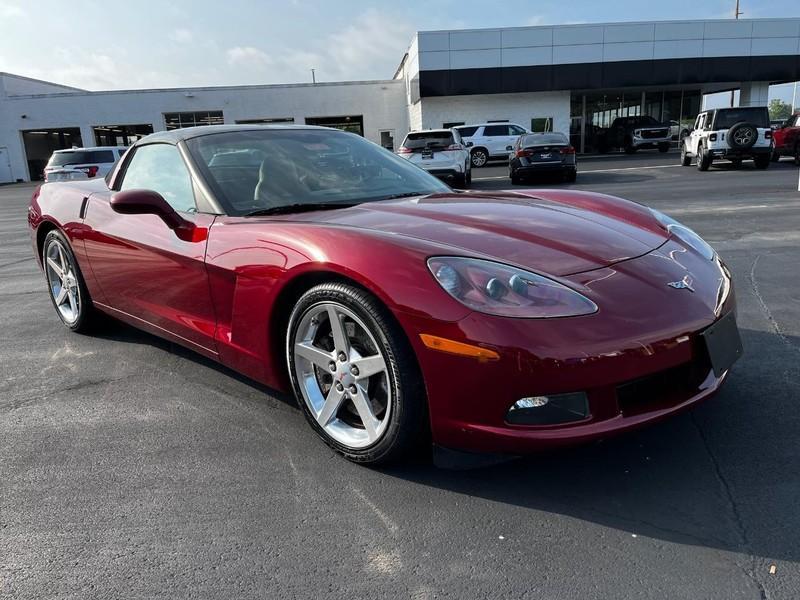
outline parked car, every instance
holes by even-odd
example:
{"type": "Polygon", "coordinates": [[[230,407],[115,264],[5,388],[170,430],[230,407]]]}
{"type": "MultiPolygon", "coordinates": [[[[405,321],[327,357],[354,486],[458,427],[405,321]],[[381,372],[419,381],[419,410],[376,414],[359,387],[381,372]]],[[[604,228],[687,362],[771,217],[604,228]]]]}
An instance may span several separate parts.
{"type": "Polygon", "coordinates": [[[773,132],[774,145],[772,157],[773,161],[778,161],[781,156],[792,156],[796,165],[800,166],[800,111],[791,116],[776,129],[773,132]]]}
{"type": "Polygon", "coordinates": [[[398,150],[397,154],[438,177],[452,179],[456,187],[463,187],[471,183],[471,167],[468,151],[464,145],[458,131],[454,128],[448,129],[434,129],[411,132],[407,134],[398,150]]]}
{"type": "Polygon", "coordinates": [[[669,120],[670,130],[670,136],[673,141],[681,141],[685,136],[689,134],[689,127],[686,126],[675,120],[669,120]]]}
{"type": "Polygon", "coordinates": [[[116,162],[126,151],[127,147],[92,147],[88,148],[76,148],[54,151],[49,160],[44,170],[44,178],[45,182],[103,177],[108,173],[116,162]]]}
{"type": "Polygon", "coordinates": [[[509,163],[509,174],[512,184],[521,184],[525,179],[534,175],[546,172],[552,173],[556,172],[561,174],[567,181],[574,182],[577,176],[577,164],[575,148],[570,145],[568,137],[564,133],[554,132],[550,133],[533,133],[521,135],[514,144],[509,163]]]}
{"type": "Polygon", "coordinates": [[[617,117],[608,129],[598,132],[598,150],[603,153],[613,148],[623,148],[625,152],[631,154],[640,149],[651,148],[657,148],[661,153],[669,150],[672,138],[671,125],[662,123],[649,115],[617,117]]]}
{"type": "Polygon", "coordinates": [[[508,160],[510,148],[520,135],[529,132],[525,127],[511,123],[484,123],[454,127],[460,134],[470,152],[472,166],[478,168],[485,166],[489,161],[497,159],[508,160]]]}
{"type": "Polygon", "coordinates": [[[753,159],[756,169],[768,169],[773,149],[773,134],[769,121],[768,107],[735,107],[707,110],[698,114],[693,130],[682,142],[680,164],[688,167],[694,157],[698,170],[707,172],[714,160],[723,159],[731,161],[735,167],[740,167],[744,159],[753,159]]]}
{"type": "Polygon", "coordinates": [[[136,142],[107,178],[41,185],[33,194],[27,214],[32,246],[43,272],[55,314],[68,329],[82,333],[102,326],[101,312],[189,348],[279,391],[293,392],[312,429],[327,444],[349,459],[366,465],[402,458],[426,441],[447,449],[514,454],[607,437],[679,413],[718,392],[741,352],[730,272],[718,255],[697,234],[662,213],[616,197],[582,191],[455,192],[431,175],[359,136],[323,127],[221,125],[161,131],[136,142]],[[209,166],[210,158],[236,150],[262,151],[262,165],[253,168],[245,152],[240,172],[209,166]],[[333,150],[351,159],[348,168],[327,158],[333,150]]]}

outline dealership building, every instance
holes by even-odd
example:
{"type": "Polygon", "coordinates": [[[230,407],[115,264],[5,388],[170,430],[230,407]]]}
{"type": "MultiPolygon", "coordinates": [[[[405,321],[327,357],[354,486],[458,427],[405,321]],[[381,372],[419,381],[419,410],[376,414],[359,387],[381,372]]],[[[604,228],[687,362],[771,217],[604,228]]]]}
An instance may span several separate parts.
{"type": "Polygon", "coordinates": [[[417,32],[391,80],[306,84],[227,86],[93,92],[0,72],[0,183],[41,178],[43,167],[53,150],[75,146],[127,145],[152,132],[198,125],[221,123],[302,123],[337,127],[351,131],[392,149],[409,130],[493,121],[518,123],[532,130],[557,130],[568,134],[579,152],[593,152],[597,132],[619,116],[650,115],[661,121],[692,122],[702,107],[702,95],[738,88],[741,105],[767,105],[769,85],[800,80],[800,19],[759,19],[749,20],[668,21],[417,32]]]}

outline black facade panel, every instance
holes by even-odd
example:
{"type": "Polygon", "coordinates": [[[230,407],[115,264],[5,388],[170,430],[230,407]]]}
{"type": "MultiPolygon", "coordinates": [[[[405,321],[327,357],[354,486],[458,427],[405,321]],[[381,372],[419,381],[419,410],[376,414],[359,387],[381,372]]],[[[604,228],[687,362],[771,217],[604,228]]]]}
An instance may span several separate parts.
{"type": "Polygon", "coordinates": [[[450,80],[449,85],[450,95],[488,94],[499,93],[502,87],[502,69],[498,68],[482,68],[480,69],[464,69],[450,70],[450,80]]]}
{"type": "Polygon", "coordinates": [[[702,83],[706,82],[711,83],[739,81],[752,81],[750,68],[751,62],[750,57],[711,57],[703,59],[698,83],[702,83]]]}
{"type": "Polygon", "coordinates": [[[542,66],[510,67],[502,69],[502,92],[507,93],[537,91],[549,91],[553,89],[552,76],[553,67],[550,65],[540,65],[542,66]]]}
{"type": "Polygon", "coordinates": [[[552,90],[588,89],[603,88],[603,63],[588,63],[583,64],[552,65],[553,72],[552,79],[553,85],[552,90]]]}
{"type": "Polygon", "coordinates": [[[746,81],[786,82],[800,79],[800,55],[785,56],[743,57],[719,57],[566,64],[562,65],[426,71],[420,72],[420,96],[425,97],[453,95],[485,94],[583,89],[587,90],[662,85],[696,85],[707,83],[746,81]]]}

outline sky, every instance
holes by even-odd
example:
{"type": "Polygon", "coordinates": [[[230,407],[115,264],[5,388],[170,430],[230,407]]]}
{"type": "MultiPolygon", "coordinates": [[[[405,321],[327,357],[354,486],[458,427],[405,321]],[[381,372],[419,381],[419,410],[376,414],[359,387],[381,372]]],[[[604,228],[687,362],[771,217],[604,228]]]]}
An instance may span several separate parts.
{"type": "MultiPolygon", "coordinates": [[[[122,2],[117,0],[0,0],[0,70],[92,90],[305,82],[311,80],[311,69],[315,68],[317,81],[331,81],[391,78],[415,31],[422,30],[695,18],[731,18],[736,0],[672,0],[663,3],[646,0],[423,0],[360,1],[356,0],[263,0],[247,2],[242,0],[139,0],[122,2]]],[[[742,18],[800,16],[799,0],[741,0],[742,18]]],[[[778,96],[791,98],[791,85],[773,90],[778,96]]]]}

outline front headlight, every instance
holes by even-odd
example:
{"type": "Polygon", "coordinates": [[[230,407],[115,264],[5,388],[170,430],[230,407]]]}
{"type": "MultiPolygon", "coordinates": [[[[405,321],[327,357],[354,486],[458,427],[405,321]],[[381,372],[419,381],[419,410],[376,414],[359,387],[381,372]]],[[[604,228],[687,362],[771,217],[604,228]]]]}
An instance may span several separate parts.
{"type": "Polygon", "coordinates": [[[476,311],[498,316],[526,318],[547,318],[585,315],[595,313],[599,309],[593,302],[581,294],[555,281],[537,274],[500,263],[478,259],[445,256],[430,258],[427,263],[432,274],[445,291],[468,307],[476,311]]]}
{"type": "Polygon", "coordinates": [[[716,255],[715,250],[695,232],[691,229],[668,216],[654,209],[650,209],[653,215],[666,230],[694,249],[708,260],[713,260],[716,255]]]}

